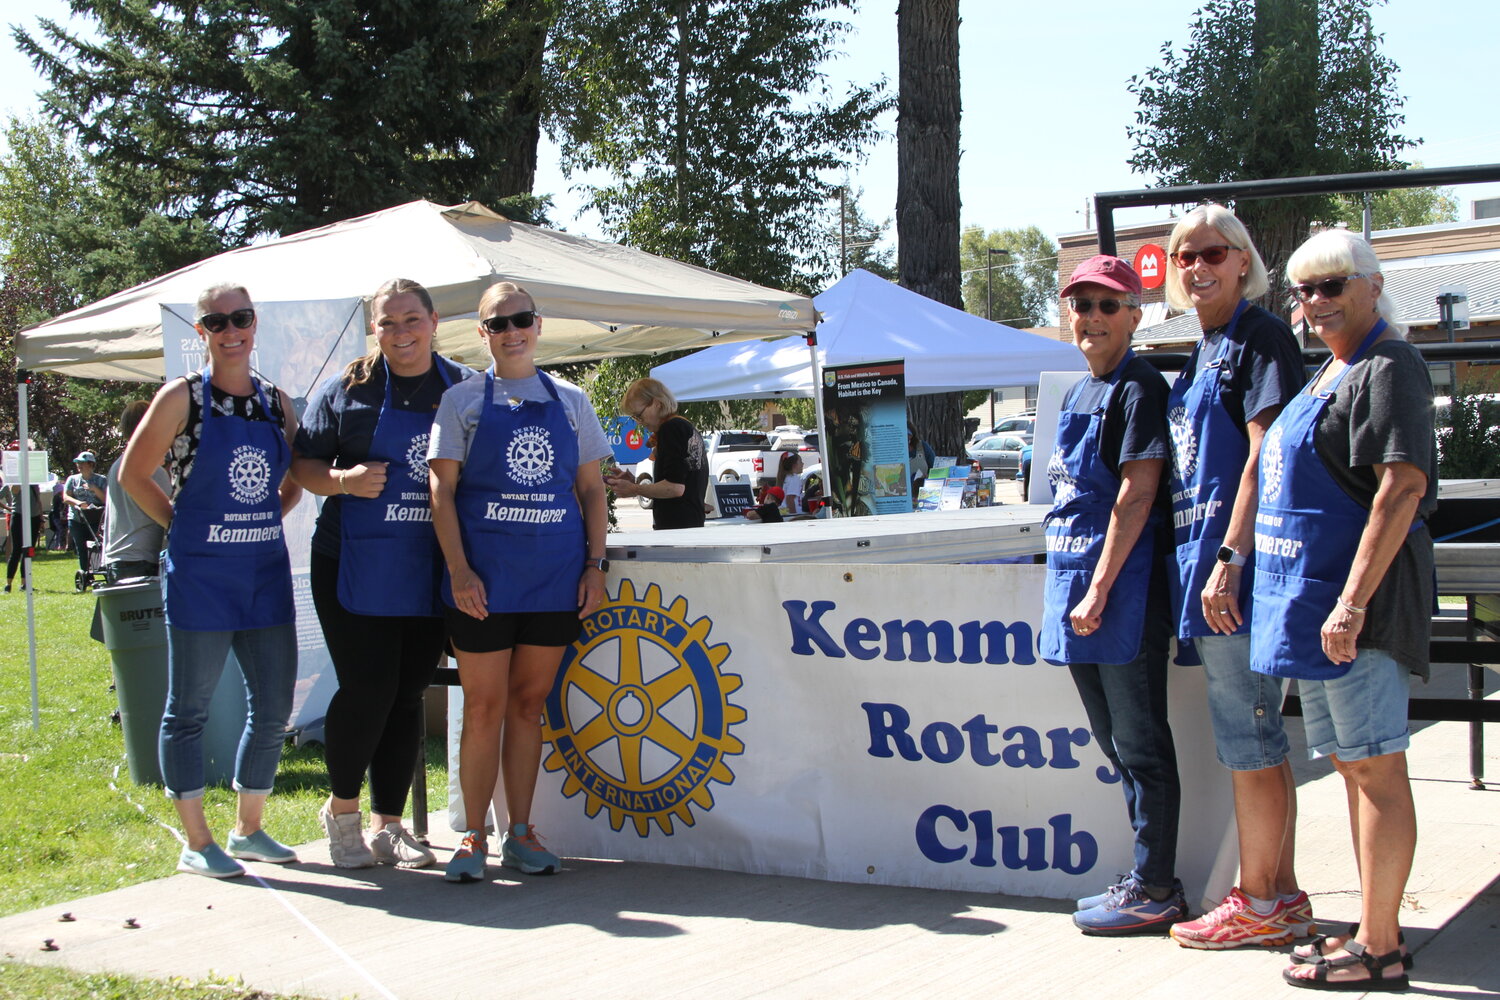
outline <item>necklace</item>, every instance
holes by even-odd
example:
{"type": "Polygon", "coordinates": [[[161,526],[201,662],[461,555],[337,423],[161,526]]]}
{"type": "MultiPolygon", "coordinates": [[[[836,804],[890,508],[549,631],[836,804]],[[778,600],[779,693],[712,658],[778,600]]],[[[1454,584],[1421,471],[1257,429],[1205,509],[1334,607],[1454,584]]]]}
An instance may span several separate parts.
{"type": "Polygon", "coordinates": [[[434,362],[426,371],[410,392],[403,392],[397,378],[412,378],[408,376],[398,376],[387,366],[387,373],[393,392],[399,399],[403,408],[410,408],[413,399],[418,396],[431,376],[436,365],[434,362]]]}

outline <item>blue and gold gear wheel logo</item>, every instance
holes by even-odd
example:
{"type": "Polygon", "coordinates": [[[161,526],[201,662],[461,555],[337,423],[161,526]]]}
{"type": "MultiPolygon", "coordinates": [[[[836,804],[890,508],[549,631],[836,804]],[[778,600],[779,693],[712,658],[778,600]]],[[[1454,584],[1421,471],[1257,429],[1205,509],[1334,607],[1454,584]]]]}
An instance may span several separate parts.
{"type": "Polygon", "coordinates": [[[651,583],[639,598],[632,580],[622,580],[618,595],[585,620],[581,637],[566,652],[544,714],[544,736],[552,746],[543,766],[549,771],[565,770],[564,796],[585,795],[585,813],[591,818],[607,807],[613,830],[621,830],[628,816],[640,837],[647,837],[653,819],[667,836],[673,833],[673,815],[689,826],[695,824],[691,803],[706,811],[715,804],[708,783],[731,784],[735,776],[723,758],[744,752],[744,744],[728,731],[748,715],[728,697],[742,685],[741,677],[719,670],[731,653],[728,644],[709,645],[711,622],[706,616],[688,623],[686,598],[678,597],[670,607],[663,607],[660,586],[651,583]]]}

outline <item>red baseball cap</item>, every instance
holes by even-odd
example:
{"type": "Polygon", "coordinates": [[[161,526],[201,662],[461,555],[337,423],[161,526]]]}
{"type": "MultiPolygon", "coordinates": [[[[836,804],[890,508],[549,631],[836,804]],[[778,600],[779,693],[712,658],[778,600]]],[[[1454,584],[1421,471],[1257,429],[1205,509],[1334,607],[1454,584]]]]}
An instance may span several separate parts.
{"type": "Polygon", "coordinates": [[[1068,296],[1078,285],[1095,284],[1137,296],[1142,292],[1141,279],[1129,263],[1115,256],[1100,254],[1081,262],[1074,270],[1068,282],[1061,291],[1061,296],[1068,296]]]}

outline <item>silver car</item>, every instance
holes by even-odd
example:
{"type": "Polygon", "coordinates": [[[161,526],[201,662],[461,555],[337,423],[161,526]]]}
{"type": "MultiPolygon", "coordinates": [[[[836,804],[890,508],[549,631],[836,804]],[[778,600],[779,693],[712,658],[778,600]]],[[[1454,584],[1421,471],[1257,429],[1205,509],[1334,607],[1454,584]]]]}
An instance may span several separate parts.
{"type": "Polygon", "coordinates": [[[1018,434],[997,434],[980,440],[966,448],[968,457],[971,462],[978,462],[982,469],[993,470],[1013,477],[1019,469],[1021,453],[1027,442],[1018,434]]]}

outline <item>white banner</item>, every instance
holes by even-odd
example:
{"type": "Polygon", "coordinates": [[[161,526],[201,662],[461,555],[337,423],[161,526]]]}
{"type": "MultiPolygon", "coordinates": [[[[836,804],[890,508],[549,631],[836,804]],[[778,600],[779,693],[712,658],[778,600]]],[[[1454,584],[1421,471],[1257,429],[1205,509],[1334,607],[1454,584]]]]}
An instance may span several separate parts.
{"type": "MultiPolygon", "coordinates": [[[[252,368],[287,393],[293,400],[299,419],[310,394],[323,379],[340,371],[365,351],[364,310],[359,297],[321,301],[257,302],[256,348],[252,356],[252,368]]],[[[322,721],[337,684],[310,591],[310,542],[322,499],[305,492],[296,507],[284,517],[284,535],[290,555],[295,600],[298,647],[298,679],[289,728],[306,730],[320,740],[322,721]]],[[[194,306],[186,304],[161,306],[165,377],[169,379],[202,369],[206,363],[204,346],[193,325],[194,306]]]]}
{"type": "MultiPolygon", "coordinates": [[[[1096,892],[1132,868],[1132,836],[1118,779],[1093,741],[1067,668],[1045,664],[1036,656],[1044,568],[1030,565],[807,565],[632,563],[615,562],[609,581],[610,602],[586,621],[584,635],[567,655],[543,725],[549,738],[532,818],[559,854],[647,861],[826,879],[1064,898],[1096,892]]],[[[1192,901],[1217,902],[1232,885],[1237,863],[1228,776],[1214,757],[1201,669],[1172,667],[1171,716],[1184,788],[1177,868],[1192,901]]],[[[456,794],[456,749],[462,698],[450,698],[450,821],[461,830],[464,816],[456,794]]]]}

